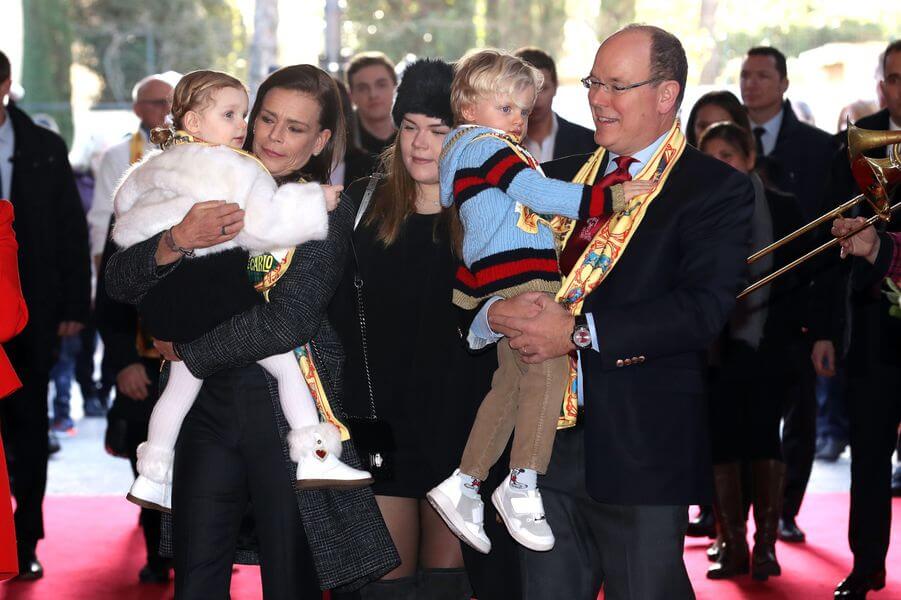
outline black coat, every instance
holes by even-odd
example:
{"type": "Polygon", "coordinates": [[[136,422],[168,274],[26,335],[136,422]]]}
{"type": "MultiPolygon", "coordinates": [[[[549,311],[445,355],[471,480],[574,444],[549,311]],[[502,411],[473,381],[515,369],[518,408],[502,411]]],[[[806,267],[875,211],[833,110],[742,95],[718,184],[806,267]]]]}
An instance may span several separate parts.
{"type": "MultiPolygon", "coordinates": [[[[808,304],[809,286],[809,270],[799,268],[791,271],[772,283],[768,303],[768,313],[764,328],[764,338],[776,345],[781,346],[800,339],[802,326],[806,323],[805,308],[808,304]]],[[[801,209],[797,197],[767,187],[765,193],[773,224],[773,239],[778,240],[800,228],[804,223],[801,209]]],[[[774,251],[774,262],[777,267],[787,264],[802,254],[802,239],[774,251]]]]}
{"type": "MultiPolygon", "coordinates": [[[[897,366],[901,365],[901,320],[888,316],[889,302],[880,292],[881,280],[875,281],[858,278],[853,281],[844,280],[845,287],[838,298],[847,302],[842,306],[850,316],[850,322],[845,330],[845,335],[848,340],[847,365],[849,376],[867,376],[873,363],[897,366]]],[[[836,168],[837,178],[842,184],[839,189],[847,200],[860,192],[851,174],[847,156],[846,142],[841,151],[841,159],[836,168]]],[[[857,121],[856,125],[864,129],[885,131],[889,129],[889,114],[886,109],[857,121]]],[[[885,148],[877,148],[864,153],[871,158],[885,158],[885,148]]],[[[865,201],[856,213],[869,217],[874,213],[865,201]]],[[[896,219],[883,228],[893,231],[901,230],[896,219]]],[[[898,202],[901,197],[901,193],[896,189],[891,198],[891,202],[898,202]]],[[[854,261],[846,261],[848,269],[854,261]]]]}
{"type": "Polygon", "coordinates": [[[594,140],[594,131],[568,121],[557,115],[558,129],[554,144],[554,150],[553,157],[555,160],[569,156],[594,152],[597,148],[597,144],[594,140]]]}
{"type": "MultiPolygon", "coordinates": [[[[400,453],[416,455],[420,473],[401,473],[384,488],[376,487],[376,494],[394,495],[411,494],[420,489],[422,494],[447,476],[458,464],[478,407],[489,389],[492,375],[497,366],[494,349],[472,354],[467,352],[459,338],[457,310],[450,301],[459,262],[440,228],[433,248],[418,250],[423,256],[415,258],[406,255],[421,244],[408,241],[415,216],[411,216],[403,226],[395,243],[387,248],[377,237],[377,229],[362,220],[352,235],[363,283],[368,356],[378,416],[392,425],[400,453]],[[429,267],[412,281],[401,280],[401,273],[409,272],[411,264],[429,267]]],[[[356,267],[353,254],[348,253],[344,276],[331,302],[329,313],[346,351],[344,407],[348,414],[364,418],[370,411],[369,389],[365,372],[354,277],[356,267]]],[[[348,200],[359,206],[368,183],[367,178],[358,181],[347,190],[348,200]]]]}
{"type": "Polygon", "coordinates": [[[830,176],[834,159],[838,144],[832,135],[800,121],[792,109],[787,99],[784,104],[783,118],[774,149],[767,157],[771,183],[778,189],[795,195],[799,200],[806,223],[819,215],[823,200],[830,188],[830,176]]]}
{"type": "MultiPolygon", "coordinates": [[[[625,505],[677,505],[707,503],[713,493],[705,377],[707,349],[723,329],[744,279],[755,193],[748,177],[688,146],[612,272],[585,301],[582,312],[593,314],[600,351],[582,351],[585,398],[585,428],[586,482],[589,493],[600,502],[625,505]]],[[[552,162],[543,167],[550,178],[571,179],[588,157],[582,156],[552,162]]]]}
{"type": "Polygon", "coordinates": [[[19,245],[19,269],[23,294],[29,309],[29,323],[22,334],[6,345],[33,370],[49,371],[58,339],[57,332],[60,321],[87,322],[89,316],[91,279],[87,224],[63,139],[48,129],[37,125],[23,112],[11,104],[6,109],[14,130],[13,170],[10,199],[15,208],[16,219],[14,227],[19,245]]]}

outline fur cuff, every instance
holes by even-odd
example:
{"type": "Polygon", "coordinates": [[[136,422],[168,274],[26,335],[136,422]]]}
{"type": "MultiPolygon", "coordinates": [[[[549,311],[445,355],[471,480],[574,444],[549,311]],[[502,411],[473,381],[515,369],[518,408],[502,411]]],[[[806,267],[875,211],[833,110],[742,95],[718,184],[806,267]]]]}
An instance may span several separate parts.
{"type": "Polygon", "coordinates": [[[337,458],[341,457],[342,447],[340,431],[333,425],[329,423],[322,423],[313,426],[304,427],[290,431],[288,435],[289,450],[292,461],[299,463],[305,456],[319,447],[318,441],[322,440],[322,446],[337,458]]]}
{"type": "Polygon", "coordinates": [[[253,251],[269,251],[292,247],[314,240],[324,240],[328,232],[328,216],[323,190],[318,184],[305,183],[303,184],[286,184],[278,188],[274,195],[270,197],[254,191],[247,200],[244,229],[235,240],[243,247],[253,251]]]}
{"type": "Polygon", "coordinates": [[[150,445],[147,441],[140,443],[137,449],[137,469],[139,474],[157,483],[172,483],[172,471],[174,456],[174,451],[150,445]]]}

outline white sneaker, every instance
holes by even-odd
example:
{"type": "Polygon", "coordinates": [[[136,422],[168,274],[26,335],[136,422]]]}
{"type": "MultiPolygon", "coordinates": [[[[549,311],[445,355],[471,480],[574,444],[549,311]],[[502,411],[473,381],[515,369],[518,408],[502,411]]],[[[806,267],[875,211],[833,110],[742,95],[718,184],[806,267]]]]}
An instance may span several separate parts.
{"type": "Polygon", "coordinates": [[[301,489],[350,489],[362,487],[372,484],[374,480],[370,472],[353,468],[340,460],[342,446],[339,432],[332,424],[322,423],[314,426],[304,427],[290,432],[288,438],[291,457],[298,465],[296,476],[296,488],[301,489]]]}
{"type": "Polygon", "coordinates": [[[144,508],[158,510],[167,513],[171,513],[171,485],[169,484],[156,482],[142,475],[138,475],[126,497],[126,499],[144,508]]]}
{"type": "Polygon", "coordinates": [[[510,478],[506,477],[504,481],[492,494],[492,502],[512,537],[525,547],[535,551],[549,551],[554,547],[555,539],[550,527],[546,520],[541,495],[539,489],[523,490],[515,489],[510,484],[510,478]]]}
{"type": "Polygon", "coordinates": [[[484,506],[481,498],[472,498],[463,493],[463,480],[457,468],[451,476],[427,493],[427,499],[455,535],[479,552],[486,554],[491,551],[491,542],[484,530],[483,523],[484,506]]]}

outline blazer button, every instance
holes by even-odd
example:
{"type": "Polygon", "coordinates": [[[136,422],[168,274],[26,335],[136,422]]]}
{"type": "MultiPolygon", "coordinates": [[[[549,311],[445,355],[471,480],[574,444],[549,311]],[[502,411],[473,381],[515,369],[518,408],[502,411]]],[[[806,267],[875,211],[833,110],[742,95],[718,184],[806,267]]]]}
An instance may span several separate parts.
{"type": "Polygon", "coordinates": [[[628,358],[623,361],[626,366],[631,366],[633,362],[632,359],[628,359],[628,358]]]}
{"type": "Polygon", "coordinates": [[[619,367],[623,367],[625,363],[624,362],[622,359],[620,359],[616,361],[616,366],[619,367]]]}

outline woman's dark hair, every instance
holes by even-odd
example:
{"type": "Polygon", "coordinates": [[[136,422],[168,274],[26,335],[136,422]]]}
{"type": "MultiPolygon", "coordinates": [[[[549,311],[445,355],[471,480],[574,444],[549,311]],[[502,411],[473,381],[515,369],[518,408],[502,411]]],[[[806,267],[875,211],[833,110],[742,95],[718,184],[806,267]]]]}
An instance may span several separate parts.
{"type": "Polygon", "coordinates": [[[732,122],[720,122],[710,125],[703,133],[698,144],[698,149],[703,150],[703,146],[713,140],[720,140],[734,147],[742,153],[745,158],[751,157],[755,152],[755,143],[752,135],[750,131],[732,122]]]}
{"type": "Polygon", "coordinates": [[[734,94],[728,91],[714,91],[703,95],[696,102],[692,108],[686,126],[685,131],[687,142],[694,147],[699,148],[699,141],[695,133],[695,126],[700,110],[706,106],[713,105],[720,107],[730,115],[732,121],[742,128],[751,131],[750,121],[745,108],[734,94]]]}
{"type": "Polygon", "coordinates": [[[319,128],[331,130],[331,137],[318,156],[311,156],[307,164],[293,172],[278,178],[279,183],[294,181],[302,177],[313,181],[325,183],[329,181],[334,156],[343,156],[345,144],[345,123],[338,89],[333,78],[320,68],[307,64],[302,64],[284,67],[272,73],[260,84],[248,119],[249,127],[243,149],[252,152],[254,136],[254,124],[267,94],[274,88],[300,92],[313,98],[320,107],[319,128]]]}

